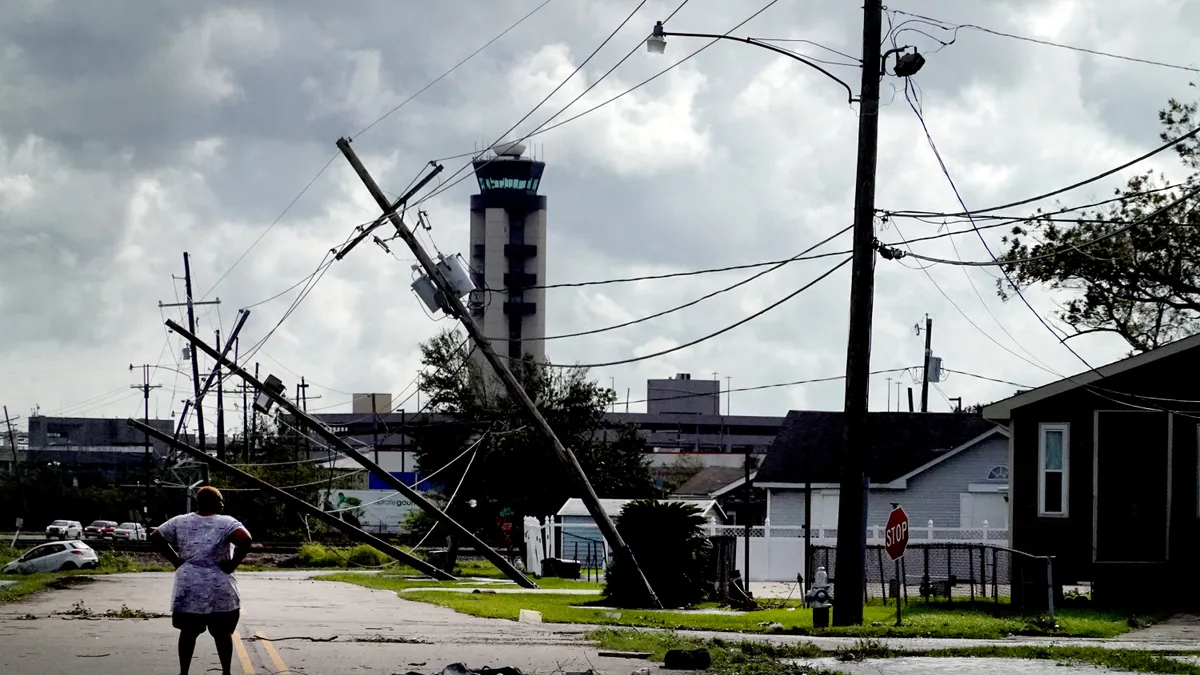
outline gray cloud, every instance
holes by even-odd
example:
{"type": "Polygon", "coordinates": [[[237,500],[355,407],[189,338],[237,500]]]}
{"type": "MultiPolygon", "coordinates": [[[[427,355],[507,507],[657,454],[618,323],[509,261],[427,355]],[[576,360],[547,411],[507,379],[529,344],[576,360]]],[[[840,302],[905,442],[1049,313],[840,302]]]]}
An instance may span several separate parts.
{"type": "MultiPolygon", "coordinates": [[[[0,399],[19,411],[40,402],[44,410],[103,394],[91,411],[121,415],[128,363],[150,361],[174,368],[181,343],[164,335],[155,303],[174,300],[182,250],[191,251],[198,295],[207,292],[328,160],[339,135],[355,135],[355,147],[386,190],[399,193],[426,162],[492,141],[554,87],[622,20],[634,3],[552,2],[528,22],[363,135],[356,134],[536,5],[535,1],[403,3],[357,2],[352,13],[329,3],[83,3],[10,3],[0,23],[0,312],[9,327],[0,361],[0,399]]],[[[549,163],[543,188],[550,201],[549,280],[552,284],[786,258],[850,223],[857,117],[837,85],[797,63],[742,46],[719,44],[654,83],[580,120],[535,138],[549,163]]],[[[1187,73],[1105,59],[963,30],[948,48],[911,30],[900,35],[928,56],[918,81],[929,126],[968,206],[977,207],[1034,194],[1098,172],[1157,144],[1154,112],[1171,96],[1188,97],[1187,73]]],[[[349,400],[350,390],[403,390],[419,367],[416,344],[446,325],[426,318],[409,292],[409,252],[365,245],[330,269],[315,290],[273,335],[256,360],[289,381],[298,373],[325,388],[323,406],[349,400]]],[[[928,270],[961,313],[916,269],[879,261],[873,368],[913,366],[922,350],[910,328],[928,312],[936,319],[935,345],[950,367],[1035,385],[1053,377],[991,343],[983,332],[1030,360],[1027,349],[1059,373],[1082,370],[1021,305],[999,303],[986,272],[970,272],[986,309],[960,269],[928,270]]],[[[733,378],[734,388],[836,375],[843,369],[848,277],[844,269],[774,312],[715,340],[654,360],[599,370],[593,375],[641,399],[645,378],[680,372],[733,378]]],[[[311,273],[324,253],[377,211],[343,160],[338,157],[307,193],[209,295],[223,299],[220,311],[202,311],[203,332],[230,325],[236,308],[264,300],[311,273]]],[[[1195,8],[1162,1],[1145,11],[1113,5],[1086,14],[1069,3],[928,1],[912,3],[911,12],[1157,59],[1184,58],[1198,20],[1195,8]]],[[[549,353],[563,363],[619,360],[677,345],[738,320],[785,295],[837,262],[830,259],[797,264],[697,307],[631,328],[551,343],[549,353]]],[[[750,272],[549,292],[549,333],[589,330],[657,312],[754,273],[750,272]]],[[[882,208],[959,208],[902,94],[882,110],[878,203],[882,208]]],[[[858,53],[859,8],[814,1],[779,3],[738,34],[816,40],[842,52],[858,53]]],[[[651,2],[577,78],[517,130],[528,133],[601,75],[679,3],[651,2]]],[[[838,382],[733,395],[734,411],[781,414],[790,407],[839,408],[844,388],[838,382]]],[[[665,58],[637,53],[559,120],[614,96],[704,43],[671,38],[665,58]]],[[[463,251],[466,238],[468,180],[426,203],[442,251],[463,251]]],[[[693,0],[671,22],[677,30],[723,32],[762,5],[693,0]]],[[[1013,388],[954,375],[942,388],[967,402],[1001,398],[1013,388]]],[[[286,311],[296,292],[253,308],[245,344],[263,337],[286,311]]],[[[921,245],[931,255],[980,259],[987,254],[974,236],[921,245]]],[[[163,414],[179,407],[184,381],[165,369],[156,404],[163,414]]],[[[879,232],[882,239],[933,234],[937,226],[906,221],[879,232]]],[[[1121,356],[1123,346],[1099,339],[1079,347],[1100,362],[1121,356]]],[[[887,380],[873,379],[873,408],[886,406],[887,380]]],[[[1114,179],[1067,199],[1081,202],[1120,183],[1114,179]]],[[[856,89],[858,70],[831,66],[856,89]]],[[[786,43],[811,56],[829,56],[809,44],[786,43]]],[[[1049,312],[1052,298],[1033,292],[1034,306],[1049,312]]],[[[466,160],[445,160],[447,177],[466,160]]],[[[949,33],[912,23],[942,40],[949,33]]],[[[848,248],[845,237],[824,250],[848,248]]]]}

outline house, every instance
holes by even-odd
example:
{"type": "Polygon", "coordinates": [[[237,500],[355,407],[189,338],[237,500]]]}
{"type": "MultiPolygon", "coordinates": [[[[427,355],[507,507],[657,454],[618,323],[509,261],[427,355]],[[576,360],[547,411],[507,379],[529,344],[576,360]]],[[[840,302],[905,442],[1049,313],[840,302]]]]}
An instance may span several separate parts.
{"type": "Polygon", "coordinates": [[[730,524],[742,525],[748,523],[754,526],[761,526],[765,519],[766,500],[765,491],[754,484],[756,470],[750,473],[751,482],[750,499],[747,505],[745,487],[745,468],[710,466],[702,469],[682,484],[672,494],[672,498],[687,499],[715,500],[729,519],[730,524]]]}
{"type": "MultiPolygon", "coordinates": [[[[885,524],[894,502],[902,505],[910,518],[912,540],[989,540],[1002,545],[1007,524],[1008,452],[1007,431],[975,414],[874,412],[868,418],[870,444],[866,466],[869,487],[867,513],[869,538],[885,524]]],[[[753,482],[767,491],[767,515],[771,536],[804,536],[806,487],[811,489],[813,538],[832,537],[822,531],[837,528],[842,439],[842,412],[790,411],[753,482]]]]}
{"type": "Polygon", "coordinates": [[[1200,534],[1200,475],[1197,461],[1200,450],[1200,385],[1193,377],[1200,365],[1200,334],[1014,396],[983,408],[984,418],[1007,426],[1010,440],[1012,548],[1032,554],[1054,556],[1053,577],[1056,585],[1091,582],[1093,603],[1115,605],[1150,601],[1158,604],[1200,604],[1200,592],[1194,578],[1196,539],[1200,534]]]}

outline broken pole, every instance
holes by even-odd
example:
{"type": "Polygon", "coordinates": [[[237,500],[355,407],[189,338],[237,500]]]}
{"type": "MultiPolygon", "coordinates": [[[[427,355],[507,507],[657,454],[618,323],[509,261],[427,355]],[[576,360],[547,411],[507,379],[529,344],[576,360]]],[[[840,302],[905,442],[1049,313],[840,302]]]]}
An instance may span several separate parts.
{"type": "MultiPolygon", "coordinates": [[[[458,319],[499,378],[512,399],[521,405],[539,430],[550,442],[557,457],[567,471],[578,481],[584,503],[618,560],[623,560],[642,582],[651,607],[663,608],[661,603],[630,549],[623,540],[610,517],[602,507],[597,495],[573,452],[564,445],[507,365],[497,354],[489,341],[467,310],[461,299],[443,276],[421,244],[396,213],[399,203],[391,204],[383,192],[350,146],[350,140],[344,137],[337,140],[337,145],[378,205],[415,256],[447,305],[446,312],[458,319]]],[[[435,173],[442,168],[438,164],[435,173]]]]}
{"type": "Polygon", "coordinates": [[[238,376],[262,394],[266,395],[288,412],[301,424],[308,427],[324,440],[355,461],[438,521],[464,536],[483,556],[509,578],[524,588],[537,589],[538,585],[523,574],[505,558],[481,540],[476,535],[438,508],[417,491],[356,450],[347,442],[311,416],[300,409],[280,393],[267,387],[263,383],[199,338],[169,318],[165,324],[172,330],[190,342],[197,349],[201,350],[222,364],[233,374],[238,376]]]}
{"type": "Polygon", "coordinates": [[[212,467],[240,477],[302,511],[317,517],[329,525],[340,530],[353,539],[371,546],[399,561],[439,580],[453,581],[457,578],[445,572],[425,561],[401,550],[381,539],[364,531],[317,507],[261,479],[175,439],[169,435],[131,418],[126,421],[130,426],[169,445],[175,450],[188,454],[212,467]]]}

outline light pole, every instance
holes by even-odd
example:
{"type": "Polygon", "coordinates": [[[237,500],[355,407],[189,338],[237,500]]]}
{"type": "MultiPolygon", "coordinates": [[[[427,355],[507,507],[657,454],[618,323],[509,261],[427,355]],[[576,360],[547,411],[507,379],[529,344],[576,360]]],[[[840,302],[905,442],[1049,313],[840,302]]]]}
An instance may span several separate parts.
{"type": "Polygon", "coordinates": [[[892,49],[881,54],[883,0],[864,0],[860,96],[856,98],[851,86],[820,66],[795,53],[760,40],[719,34],[668,32],[659,21],[646,42],[648,52],[662,54],[665,50],[667,36],[733,40],[769,50],[800,62],[820,72],[846,89],[849,103],[860,102],[854,210],[851,284],[843,421],[843,448],[839,508],[835,595],[842,600],[833,607],[833,624],[839,626],[860,625],[863,620],[862,596],[864,585],[866,522],[865,456],[868,443],[867,429],[874,276],[874,222],[880,80],[886,73],[886,58],[898,54],[893,74],[904,78],[915,74],[925,62],[918,52],[906,53],[909,47],[892,49]]]}

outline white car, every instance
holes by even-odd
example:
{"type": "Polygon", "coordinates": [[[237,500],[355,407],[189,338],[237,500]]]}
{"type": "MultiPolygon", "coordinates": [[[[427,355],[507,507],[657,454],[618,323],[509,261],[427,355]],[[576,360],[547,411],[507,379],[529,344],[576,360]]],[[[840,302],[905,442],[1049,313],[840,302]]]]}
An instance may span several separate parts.
{"type": "Polygon", "coordinates": [[[145,527],[139,523],[129,522],[119,524],[113,531],[111,535],[114,540],[145,541],[147,537],[147,533],[145,527]]]}
{"type": "Polygon", "coordinates": [[[61,520],[55,520],[45,529],[46,539],[81,539],[83,535],[83,527],[79,521],[61,520]]]}
{"type": "Polygon", "coordinates": [[[0,574],[28,574],[40,572],[68,571],[82,569],[92,569],[98,567],[99,561],[96,552],[85,543],[78,541],[67,541],[43,544],[32,548],[19,558],[0,569],[0,574]]]}

